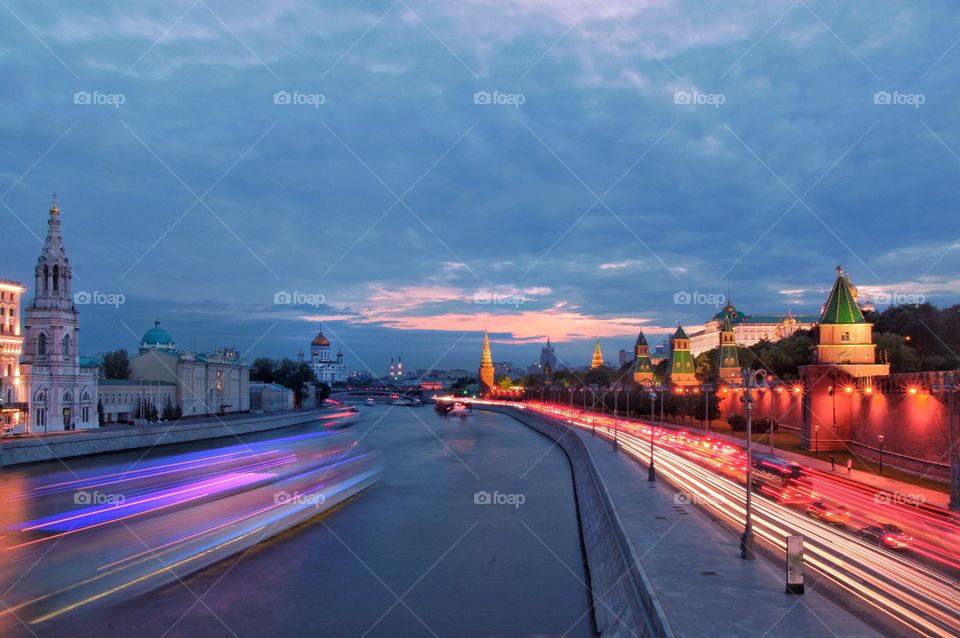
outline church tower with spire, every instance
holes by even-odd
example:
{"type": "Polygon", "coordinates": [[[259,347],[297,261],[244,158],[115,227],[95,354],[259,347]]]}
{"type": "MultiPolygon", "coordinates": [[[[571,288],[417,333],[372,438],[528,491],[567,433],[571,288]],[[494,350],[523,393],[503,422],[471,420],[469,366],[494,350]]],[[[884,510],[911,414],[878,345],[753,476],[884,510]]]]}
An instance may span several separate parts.
{"type": "Polygon", "coordinates": [[[599,338],[597,338],[595,342],[595,346],[592,359],[591,365],[591,369],[595,369],[604,366],[604,360],[602,352],[599,338]]]}
{"type": "Polygon", "coordinates": [[[652,381],[654,377],[653,370],[649,354],[649,346],[642,331],[640,331],[634,347],[635,361],[633,374],[633,378],[635,382],[639,383],[643,381],[652,381]]]}
{"type": "Polygon", "coordinates": [[[695,374],[695,368],[692,355],[690,351],[690,341],[682,326],[678,327],[671,340],[671,349],[669,373],[670,382],[674,385],[681,386],[688,386],[697,385],[698,381],[695,374]]]}
{"type": "Polygon", "coordinates": [[[720,343],[717,362],[718,374],[720,382],[735,383],[740,383],[741,379],[741,368],[739,362],[738,352],[735,333],[731,323],[729,315],[725,315],[724,322],[720,337],[720,343]]]}
{"type": "MultiPolygon", "coordinates": [[[[34,433],[93,428],[98,427],[96,378],[92,375],[81,373],[79,365],[79,315],[72,292],[72,269],[62,242],[60,212],[54,195],[49,214],[47,235],[35,268],[35,290],[33,299],[24,312],[24,349],[21,375],[27,389],[30,406],[29,430],[34,433]]],[[[90,301],[79,295],[76,301],[81,304],[90,301]]]]}
{"type": "Polygon", "coordinates": [[[479,369],[480,391],[481,396],[486,396],[492,393],[494,386],[494,370],[488,334],[484,330],[483,347],[481,357],[481,364],[479,369]]]}

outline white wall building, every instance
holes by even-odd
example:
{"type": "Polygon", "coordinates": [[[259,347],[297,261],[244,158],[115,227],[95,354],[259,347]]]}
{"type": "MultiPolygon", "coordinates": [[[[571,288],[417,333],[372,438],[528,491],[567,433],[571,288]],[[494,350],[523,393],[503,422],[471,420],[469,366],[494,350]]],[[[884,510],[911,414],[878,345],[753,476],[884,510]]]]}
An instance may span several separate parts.
{"type": "Polygon", "coordinates": [[[24,348],[21,367],[21,379],[30,404],[30,410],[25,425],[28,430],[34,433],[93,428],[98,427],[97,407],[97,386],[95,376],[80,369],[78,352],[79,314],[71,294],[72,270],[62,243],[60,213],[55,200],[51,206],[46,239],[35,269],[36,285],[33,300],[25,309],[24,326],[24,348]]]}
{"type": "MultiPolygon", "coordinates": [[[[330,341],[324,335],[321,329],[311,343],[311,357],[308,364],[317,376],[318,381],[331,385],[338,382],[347,382],[347,368],[343,361],[344,357],[342,350],[337,352],[335,359],[332,354],[330,341]]],[[[299,356],[302,361],[303,352],[299,356]]]]}

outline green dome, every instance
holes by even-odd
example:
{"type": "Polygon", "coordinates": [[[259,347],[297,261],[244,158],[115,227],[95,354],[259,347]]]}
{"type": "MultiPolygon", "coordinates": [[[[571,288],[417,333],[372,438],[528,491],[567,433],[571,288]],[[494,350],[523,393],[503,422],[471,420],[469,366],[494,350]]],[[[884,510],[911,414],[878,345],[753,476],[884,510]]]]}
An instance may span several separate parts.
{"type": "Polygon", "coordinates": [[[160,328],[160,322],[156,321],[154,327],[146,332],[143,337],[141,343],[145,346],[169,346],[173,344],[172,337],[169,332],[164,329],[160,328]]]}

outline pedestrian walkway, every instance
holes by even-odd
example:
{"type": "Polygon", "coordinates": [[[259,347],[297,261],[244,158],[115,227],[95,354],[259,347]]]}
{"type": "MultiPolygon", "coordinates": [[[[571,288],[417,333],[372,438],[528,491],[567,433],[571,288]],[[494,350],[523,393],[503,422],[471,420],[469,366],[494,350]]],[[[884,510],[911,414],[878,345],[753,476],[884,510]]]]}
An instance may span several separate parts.
{"type": "Polygon", "coordinates": [[[676,503],[674,490],[661,479],[651,485],[647,480],[647,470],[624,452],[614,452],[610,442],[587,431],[577,430],[587,445],[610,494],[622,524],[677,636],[784,637],[806,638],[814,636],[874,637],[883,635],[831,601],[817,589],[817,578],[807,572],[807,594],[794,597],[785,593],[785,566],[759,558],[750,562],[739,558],[739,537],[727,527],[692,505],[676,503]]]}

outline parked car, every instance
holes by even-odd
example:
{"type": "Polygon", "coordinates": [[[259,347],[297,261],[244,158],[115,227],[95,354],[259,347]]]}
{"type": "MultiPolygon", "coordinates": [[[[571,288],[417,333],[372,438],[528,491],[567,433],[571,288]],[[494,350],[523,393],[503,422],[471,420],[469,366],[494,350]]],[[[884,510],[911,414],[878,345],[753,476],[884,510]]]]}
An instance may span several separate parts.
{"type": "Polygon", "coordinates": [[[879,546],[894,550],[905,550],[910,548],[910,543],[915,540],[895,525],[887,523],[867,526],[859,531],[858,535],[862,540],[876,544],[879,546]]]}

